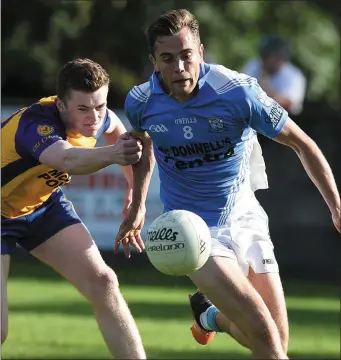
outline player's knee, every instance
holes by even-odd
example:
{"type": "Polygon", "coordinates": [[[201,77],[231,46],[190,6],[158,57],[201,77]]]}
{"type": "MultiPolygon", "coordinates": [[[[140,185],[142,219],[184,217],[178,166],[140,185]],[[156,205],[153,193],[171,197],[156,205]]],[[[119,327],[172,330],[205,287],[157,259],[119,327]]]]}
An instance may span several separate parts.
{"type": "Polygon", "coordinates": [[[117,277],[114,271],[110,267],[105,267],[102,271],[96,274],[92,274],[87,280],[87,284],[84,288],[85,291],[82,293],[93,303],[100,303],[106,300],[109,296],[114,297],[119,291],[119,285],[117,277]]]}

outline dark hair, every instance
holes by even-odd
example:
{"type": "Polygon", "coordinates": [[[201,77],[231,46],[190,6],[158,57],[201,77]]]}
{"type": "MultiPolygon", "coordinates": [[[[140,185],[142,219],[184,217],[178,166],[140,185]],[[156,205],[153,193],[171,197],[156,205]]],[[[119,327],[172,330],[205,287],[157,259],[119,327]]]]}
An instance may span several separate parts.
{"type": "Polygon", "coordinates": [[[259,53],[261,57],[266,57],[270,55],[274,55],[275,54],[286,60],[290,60],[290,52],[288,43],[280,37],[272,35],[262,36],[260,43],[259,49],[259,53]]]}
{"type": "Polygon", "coordinates": [[[200,44],[199,24],[197,20],[194,15],[185,9],[178,9],[176,10],[172,10],[162,14],[153,22],[147,27],[146,31],[146,35],[150,52],[152,54],[154,54],[154,48],[156,40],[160,36],[170,36],[177,33],[185,27],[189,28],[194,36],[198,39],[198,44],[200,44]]]}
{"type": "Polygon", "coordinates": [[[70,90],[75,90],[85,92],[94,92],[105,85],[109,85],[110,82],[108,73],[97,63],[89,59],[85,58],[83,59],[76,59],[69,62],[64,65],[59,72],[57,78],[57,97],[63,101],[69,96],[70,90]]]}

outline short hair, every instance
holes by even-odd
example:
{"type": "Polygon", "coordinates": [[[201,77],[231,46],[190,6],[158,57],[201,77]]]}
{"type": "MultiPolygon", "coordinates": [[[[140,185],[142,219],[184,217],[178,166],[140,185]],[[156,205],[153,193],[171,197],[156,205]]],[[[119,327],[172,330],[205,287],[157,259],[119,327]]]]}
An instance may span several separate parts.
{"type": "Polygon", "coordinates": [[[151,54],[154,54],[155,48],[155,43],[159,36],[170,36],[175,34],[182,30],[184,27],[188,27],[192,33],[198,40],[198,44],[200,44],[200,40],[199,25],[198,21],[192,13],[185,9],[178,9],[176,10],[172,10],[162,14],[153,22],[148,26],[146,30],[146,34],[149,50],[151,54]]]}
{"type": "Polygon", "coordinates": [[[71,90],[86,92],[94,92],[105,85],[109,85],[110,80],[107,71],[99,64],[87,58],[81,59],[80,58],[68,62],[61,68],[58,74],[56,89],[58,98],[65,101],[69,95],[71,90]]]}
{"type": "Polygon", "coordinates": [[[290,51],[288,43],[280,37],[272,35],[266,35],[261,38],[259,49],[259,53],[261,57],[266,57],[272,55],[278,55],[285,60],[289,60],[290,58],[290,51]]]}

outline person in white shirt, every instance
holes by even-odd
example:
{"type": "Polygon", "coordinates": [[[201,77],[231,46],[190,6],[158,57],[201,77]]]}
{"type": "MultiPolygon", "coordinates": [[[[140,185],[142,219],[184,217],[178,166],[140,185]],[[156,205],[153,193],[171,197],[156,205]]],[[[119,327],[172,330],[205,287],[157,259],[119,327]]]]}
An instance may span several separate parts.
{"type": "MultiPolygon", "coordinates": [[[[241,72],[256,78],[260,86],[269,96],[275,100],[291,115],[297,115],[301,113],[306,90],[306,78],[300,70],[290,62],[290,52],[288,44],[282,38],[275,36],[264,36],[261,40],[259,48],[259,58],[250,60],[244,67],[241,72]]],[[[254,192],[258,189],[268,189],[268,180],[266,172],[266,167],[258,137],[255,137],[254,145],[250,160],[250,170],[251,186],[254,192]]]]}
{"type": "Polygon", "coordinates": [[[306,89],[306,78],[300,70],[290,62],[290,51],[287,42],[276,36],[266,36],[261,39],[259,50],[260,59],[252,59],[245,65],[241,72],[256,78],[263,89],[268,95],[274,99],[292,115],[298,115],[302,110],[306,89]]]}

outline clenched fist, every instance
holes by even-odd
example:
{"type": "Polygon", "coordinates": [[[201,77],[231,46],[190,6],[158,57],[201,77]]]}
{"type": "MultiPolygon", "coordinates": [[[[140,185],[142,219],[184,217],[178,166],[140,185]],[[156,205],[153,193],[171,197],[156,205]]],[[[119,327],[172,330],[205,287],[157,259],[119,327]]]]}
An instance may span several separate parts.
{"type": "Polygon", "coordinates": [[[119,136],[118,140],[114,146],[114,150],[115,154],[114,153],[115,163],[123,166],[130,165],[137,163],[140,159],[142,154],[142,146],[141,142],[137,139],[133,138],[129,133],[125,133],[119,136]]]}

